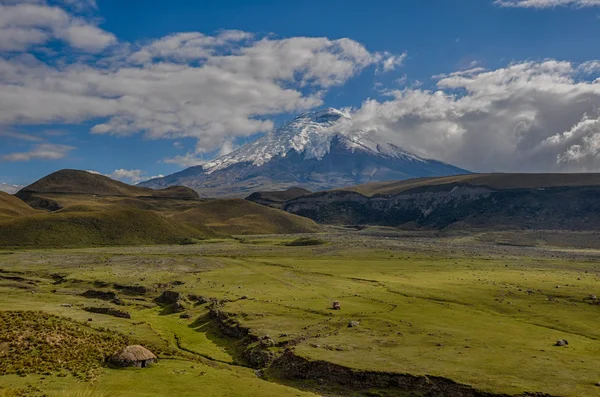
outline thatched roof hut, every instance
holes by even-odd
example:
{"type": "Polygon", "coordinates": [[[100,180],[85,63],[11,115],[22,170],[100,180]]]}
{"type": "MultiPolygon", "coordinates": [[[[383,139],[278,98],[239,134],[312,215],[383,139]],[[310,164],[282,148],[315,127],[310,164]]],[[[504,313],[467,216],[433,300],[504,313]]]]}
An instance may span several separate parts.
{"type": "Polygon", "coordinates": [[[117,365],[122,367],[133,366],[144,368],[148,365],[153,363],[158,359],[152,352],[140,345],[134,345],[132,346],[128,346],[112,356],[109,360],[112,364],[117,365]]]}

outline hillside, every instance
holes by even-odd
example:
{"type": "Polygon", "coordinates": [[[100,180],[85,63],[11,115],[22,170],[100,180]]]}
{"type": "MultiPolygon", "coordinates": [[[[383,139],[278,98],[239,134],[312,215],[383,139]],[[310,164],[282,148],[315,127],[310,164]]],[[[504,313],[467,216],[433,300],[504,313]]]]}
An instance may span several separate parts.
{"type": "Polygon", "coordinates": [[[210,234],[165,218],[153,212],[131,209],[114,209],[100,212],[73,212],[46,214],[33,216],[21,217],[0,223],[0,245],[10,247],[15,246],[32,247],[67,247],[121,245],[172,244],[177,244],[188,238],[202,238],[210,236],[210,234]]]}
{"type": "Polygon", "coordinates": [[[171,219],[177,220],[193,226],[201,224],[218,234],[231,235],[256,234],[274,234],[307,233],[319,232],[320,227],[312,220],[267,207],[241,199],[223,199],[204,202],[186,210],[172,215],[171,219]]]}
{"type": "Polygon", "coordinates": [[[153,188],[162,188],[174,185],[193,187],[205,197],[246,197],[255,192],[274,190],[284,190],[294,187],[299,187],[313,191],[320,191],[377,181],[401,180],[417,177],[434,177],[469,173],[463,169],[410,151],[379,139],[377,134],[358,131],[340,131],[339,126],[350,117],[346,113],[332,108],[302,114],[266,135],[208,163],[183,170],[174,174],[144,182],[140,185],[153,188]]]}
{"type": "Polygon", "coordinates": [[[536,174],[526,173],[518,174],[498,173],[491,174],[472,174],[433,178],[421,178],[399,181],[371,183],[338,189],[344,191],[354,191],[366,196],[383,195],[394,195],[414,188],[432,186],[438,186],[446,184],[462,184],[476,186],[484,186],[499,190],[506,189],[529,189],[563,187],[590,186],[600,186],[600,173],[577,173],[573,174],[561,173],[536,174]]]}
{"type": "Polygon", "coordinates": [[[294,199],[302,196],[312,194],[309,190],[301,188],[296,187],[281,191],[274,191],[256,192],[247,197],[246,196],[246,200],[254,202],[263,205],[269,206],[275,208],[280,208],[286,201],[294,199]]]}
{"type": "Polygon", "coordinates": [[[230,235],[257,234],[299,233],[319,231],[319,226],[311,220],[243,200],[214,200],[205,202],[191,198],[198,195],[190,189],[183,187],[174,187],[159,191],[127,185],[103,176],[80,171],[65,170],[50,175],[18,192],[31,206],[44,211],[35,210],[17,198],[6,194],[0,195],[0,246],[25,246],[58,247],[111,245],[174,244],[186,241],[214,237],[225,237],[230,235]]]}
{"type": "Polygon", "coordinates": [[[365,185],[338,190],[316,193],[286,201],[282,208],[291,213],[311,218],[319,223],[336,224],[393,226],[411,229],[475,228],[488,229],[525,229],[600,230],[600,174],[487,174],[483,175],[470,175],[447,178],[436,178],[365,185]]]}
{"type": "Polygon", "coordinates": [[[11,195],[7,193],[0,191],[0,221],[11,218],[36,214],[37,211],[18,198],[11,195]]]}
{"type": "Polygon", "coordinates": [[[70,170],[68,169],[55,172],[43,178],[24,188],[17,193],[16,196],[26,198],[33,193],[47,193],[78,194],[108,196],[146,197],[163,198],[170,198],[194,200],[199,198],[198,194],[191,189],[179,186],[170,187],[166,189],[158,190],[153,190],[148,188],[133,186],[114,180],[103,175],[77,170],[70,170]]]}

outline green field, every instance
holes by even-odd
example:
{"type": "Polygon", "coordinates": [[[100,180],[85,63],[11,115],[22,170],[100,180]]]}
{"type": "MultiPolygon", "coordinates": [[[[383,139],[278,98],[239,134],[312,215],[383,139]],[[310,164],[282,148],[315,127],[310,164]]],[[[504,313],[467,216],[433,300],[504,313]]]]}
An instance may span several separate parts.
{"type": "MultiPolygon", "coordinates": [[[[148,369],[113,369],[99,361],[71,370],[68,362],[58,368],[34,362],[45,370],[14,373],[8,370],[0,378],[0,387],[34,395],[147,396],[163,395],[250,396],[331,395],[412,396],[425,395],[425,391],[344,382],[326,371],[313,379],[294,379],[279,358],[284,353],[309,363],[322,361],[360,371],[427,376],[433,384],[439,376],[490,393],[517,395],[531,391],[557,396],[596,396],[600,391],[600,329],[598,325],[600,306],[591,296],[600,293],[600,251],[543,246],[518,246],[505,243],[506,237],[479,236],[390,238],[347,232],[315,236],[326,244],[294,246],[299,236],[209,240],[193,245],[100,248],[61,250],[0,250],[0,311],[41,311],[65,319],[64,327],[98,339],[106,332],[106,349],[114,343],[140,343],[156,351],[162,360],[148,369]],[[181,292],[180,313],[153,301],[165,290],[181,292]],[[116,292],[121,304],[80,296],[89,290],[116,292]],[[89,306],[114,308],[131,314],[129,319],[83,311],[89,306]],[[569,346],[553,346],[560,339],[567,339],[569,346]],[[341,310],[331,310],[333,301],[340,301],[341,310]],[[144,286],[141,291],[123,286],[144,286]]],[[[0,360],[11,360],[9,340],[0,345],[0,360]]],[[[28,357],[47,348],[43,339],[23,355],[28,357]]],[[[65,332],[57,325],[55,333],[65,332]]]]}

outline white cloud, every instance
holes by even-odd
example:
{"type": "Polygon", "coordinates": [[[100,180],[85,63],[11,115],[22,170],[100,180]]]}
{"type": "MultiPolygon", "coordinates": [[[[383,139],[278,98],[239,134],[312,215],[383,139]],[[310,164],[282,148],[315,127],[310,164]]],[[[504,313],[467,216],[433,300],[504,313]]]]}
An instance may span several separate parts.
{"type": "Polygon", "coordinates": [[[192,167],[204,164],[207,161],[193,152],[189,152],[184,155],[178,155],[172,158],[168,158],[163,160],[164,163],[171,164],[175,164],[181,167],[186,168],[192,167]]]}
{"type": "MultiPolygon", "coordinates": [[[[399,65],[405,57],[371,52],[353,40],[299,37],[284,39],[269,37],[257,38],[246,32],[222,31],[212,37],[196,32],[179,33],[142,44],[120,44],[117,51],[95,64],[87,63],[85,57],[55,66],[41,62],[28,53],[0,60],[0,124],[28,123],[37,124],[58,122],[75,123],[91,119],[103,120],[90,129],[94,134],[128,135],[143,133],[149,139],[190,137],[197,140],[197,151],[193,156],[222,147],[236,138],[270,130],[273,126],[270,117],[285,112],[297,112],[322,105],[322,97],[330,87],[342,84],[369,66],[388,62],[381,67],[388,70],[399,65]]],[[[89,50],[100,49],[111,42],[99,31],[88,37],[82,32],[69,39],[74,46],[85,47],[89,50]]],[[[98,28],[73,24],[62,34],[68,37],[69,30],[82,28],[87,32],[98,28]]],[[[64,11],[43,9],[62,21],[64,11]]],[[[23,13],[30,16],[36,13],[23,13]]]]}
{"type": "Polygon", "coordinates": [[[132,184],[136,184],[143,181],[155,178],[160,178],[165,176],[161,174],[154,176],[147,176],[145,172],[141,170],[137,169],[130,169],[132,170],[124,169],[117,169],[110,173],[106,174],[93,170],[87,170],[87,172],[94,174],[103,175],[112,179],[118,180],[124,182],[132,184]]]}
{"type": "Polygon", "coordinates": [[[525,62],[494,70],[472,69],[442,76],[437,83],[437,91],[410,88],[388,92],[391,98],[385,101],[367,100],[353,114],[353,118],[336,128],[348,130],[376,131],[383,139],[474,171],[576,171],[582,169],[600,171],[600,121],[600,82],[592,82],[580,79],[580,67],[571,63],[550,60],[542,62],[525,62]]]}
{"type": "Polygon", "coordinates": [[[526,8],[552,8],[562,6],[571,6],[580,8],[587,7],[596,7],[600,6],[600,0],[496,0],[495,4],[505,7],[526,8]]]}
{"type": "Polygon", "coordinates": [[[145,179],[143,175],[143,171],[136,169],[129,170],[125,169],[118,169],[111,173],[107,175],[111,178],[123,181],[128,181],[134,184],[139,182],[145,179]]]}
{"type": "Polygon", "coordinates": [[[385,58],[382,62],[382,67],[384,72],[390,72],[403,65],[407,57],[407,53],[403,53],[403,54],[397,56],[393,55],[390,55],[385,58]]]}
{"type": "Polygon", "coordinates": [[[19,185],[11,184],[5,182],[1,182],[0,185],[0,191],[7,192],[5,193],[13,194],[19,191],[23,186],[19,185]]]}
{"type": "MultiPolygon", "coordinates": [[[[23,51],[46,43],[52,40],[60,40],[79,50],[90,52],[98,52],[115,43],[117,38],[113,35],[99,28],[93,23],[81,17],[74,16],[62,8],[48,5],[44,2],[14,2],[0,1],[0,51],[23,51]]],[[[70,3],[81,4],[80,2],[71,1],[70,3]]]]}
{"type": "Polygon", "coordinates": [[[36,142],[40,142],[44,140],[34,135],[19,132],[11,131],[4,131],[0,130],[0,143],[3,139],[1,138],[8,139],[19,140],[23,141],[36,142]]]}
{"type": "Polygon", "coordinates": [[[4,155],[0,157],[0,160],[6,162],[21,162],[33,160],[57,160],[66,157],[71,150],[75,149],[73,146],[45,143],[43,144],[34,145],[30,151],[24,152],[16,152],[4,155]]]}

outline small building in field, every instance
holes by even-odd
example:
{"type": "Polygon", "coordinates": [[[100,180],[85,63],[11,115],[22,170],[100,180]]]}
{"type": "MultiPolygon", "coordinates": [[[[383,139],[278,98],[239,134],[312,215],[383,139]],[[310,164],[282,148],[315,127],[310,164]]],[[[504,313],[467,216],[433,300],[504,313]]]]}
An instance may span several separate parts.
{"type": "Polygon", "coordinates": [[[143,368],[157,361],[157,357],[152,352],[140,345],[134,345],[126,347],[117,353],[110,357],[109,362],[117,366],[124,367],[133,366],[143,368]]]}

